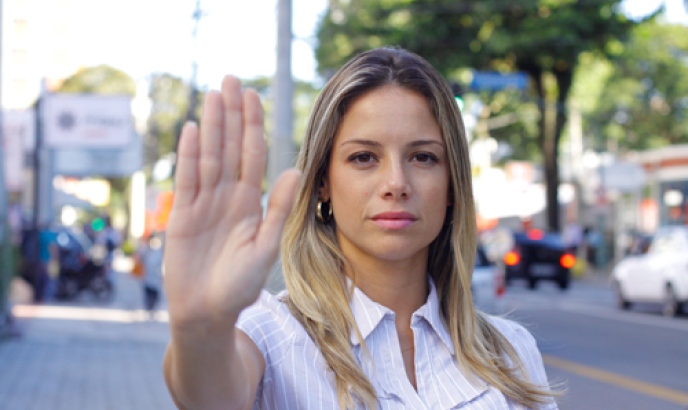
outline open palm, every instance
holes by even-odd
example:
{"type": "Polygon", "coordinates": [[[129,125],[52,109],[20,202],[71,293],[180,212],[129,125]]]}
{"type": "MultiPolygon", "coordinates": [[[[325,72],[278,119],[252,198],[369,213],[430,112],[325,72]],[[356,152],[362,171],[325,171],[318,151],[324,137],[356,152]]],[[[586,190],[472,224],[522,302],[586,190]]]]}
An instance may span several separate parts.
{"type": "Polygon", "coordinates": [[[276,183],[271,193],[267,213],[263,220],[260,202],[267,151],[264,135],[262,106],[256,93],[251,90],[242,92],[239,80],[229,76],[223,80],[221,92],[211,91],[206,95],[200,127],[190,123],[184,126],[179,145],[176,176],[175,197],[167,229],[164,261],[165,269],[165,286],[172,323],[187,324],[212,321],[220,322],[237,314],[256,299],[277,256],[282,229],[287,216],[291,210],[295,188],[299,175],[295,169],[285,172],[276,183]]]}

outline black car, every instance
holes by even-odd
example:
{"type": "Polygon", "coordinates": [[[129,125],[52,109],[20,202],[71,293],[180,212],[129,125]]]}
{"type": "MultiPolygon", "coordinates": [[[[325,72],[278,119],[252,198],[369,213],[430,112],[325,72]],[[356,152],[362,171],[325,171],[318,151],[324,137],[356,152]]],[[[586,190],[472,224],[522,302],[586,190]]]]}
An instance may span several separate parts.
{"type": "Polygon", "coordinates": [[[514,234],[514,242],[512,250],[504,255],[505,271],[505,280],[507,285],[515,279],[525,280],[530,289],[535,289],[539,281],[554,281],[562,291],[569,288],[572,269],[576,261],[574,255],[568,252],[560,236],[555,233],[546,233],[540,230],[533,229],[526,232],[519,232],[514,234]]]}

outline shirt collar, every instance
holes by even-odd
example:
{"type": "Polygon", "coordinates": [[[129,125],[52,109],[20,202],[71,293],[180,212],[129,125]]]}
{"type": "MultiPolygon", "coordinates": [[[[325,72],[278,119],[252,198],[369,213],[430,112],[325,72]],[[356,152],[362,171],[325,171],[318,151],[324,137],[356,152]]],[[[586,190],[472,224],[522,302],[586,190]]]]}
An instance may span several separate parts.
{"type": "MultiPolygon", "coordinates": [[[[365,341],[386,315],[394,316],[394,312],[390,309],[383,306],[373,301],[357,287],[353,285],[353,293],[350,305],[354,319],[361,333],[361,336],[365,341]]],[[[359,346],[360,342],[353,328],[350,335],[350,341],[353,346],[359,346]]],[[[349,278],[349,285],[351,283],[349,278]]]]}
{"type": "MultiPolygon", "coordinates": [[[[394,317],[394,312],[390,309],[372,300],[355,285],[350,305],[352,313],[361,333],[363,340],[366,340],[371,333],[379,324],[385,316],[389,316],[394,317]]],[[[428,277],[430,291],[426,302],[413,314],[414,320],[417,316],[427,321],[438,335],[449,351],[454,355],[455,354],[453,344],[440,313],[440,305],[435,285],[431,277],[428,277]]],[[[352,328],[350,336],[350,341],[353,346],[357,346],[361,343],[352,328]]],[[[350,278],[347,283],[351,285],[350,278]]]]}
{"type": "Polygon", "coordinates": [[[417,310],[413,315],[413,317],[420,317],[426,320],[437,334],[445,345],[449,351],[453,356],[455,353],[453,343],[444,321],[442,318],[440,302],[434,282],[430,276],[429,278],[429,285],[430,291],[426,303],[417,310]]]}

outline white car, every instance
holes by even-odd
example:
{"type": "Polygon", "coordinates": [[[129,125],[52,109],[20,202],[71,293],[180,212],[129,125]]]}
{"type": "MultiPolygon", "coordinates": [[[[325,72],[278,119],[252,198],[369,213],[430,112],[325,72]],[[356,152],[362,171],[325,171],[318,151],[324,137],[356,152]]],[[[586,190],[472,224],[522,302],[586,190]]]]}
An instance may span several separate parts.
{"type": "Polygon", "coordinates": [[[658,303],[662,305],[662,311],[665,316],[676,316],[688,303],[688,226],[671,226],[659,229],[649,243],[649,246],[640,246],[638,250],[621,260],[614,268],[612,274],[613,284],[616,290],[618,307],[622,309],[629,309],[634,302],[645,302],[658,303]]]}
{"type": "Polygon", "coordinates": [[[498,314],[502,312],[501,298],[505,291],[504,274],[502,265],[493,263],[486,255],[482,246],[478,246],[472,279],[471,288],[474,304],[477,308],[487,313],[498,314]]]}

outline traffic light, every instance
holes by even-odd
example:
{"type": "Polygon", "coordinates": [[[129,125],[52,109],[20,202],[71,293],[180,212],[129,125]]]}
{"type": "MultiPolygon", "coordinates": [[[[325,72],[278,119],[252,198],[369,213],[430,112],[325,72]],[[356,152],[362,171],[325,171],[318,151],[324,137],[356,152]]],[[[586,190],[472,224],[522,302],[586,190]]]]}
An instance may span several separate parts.
{"type": "Polygon", "coordinates": [[[103,219],[99,217],[93,219],[91,223],[91,227],[93,231],[98,232],[102,231],[105,227],[105,223],[103,219]]]}
{"type": "Polygon", "coordinates": [[[452,83],[451,85],[451,89],[458,106],[460,112],[464,111],[463,110],[465,105],[463,97],[464,90],[462,86],[458,83],[452,83]]]}

